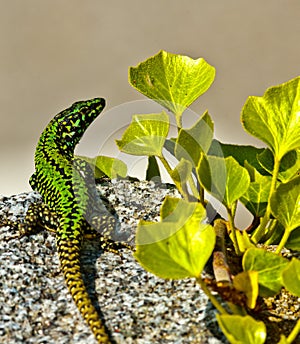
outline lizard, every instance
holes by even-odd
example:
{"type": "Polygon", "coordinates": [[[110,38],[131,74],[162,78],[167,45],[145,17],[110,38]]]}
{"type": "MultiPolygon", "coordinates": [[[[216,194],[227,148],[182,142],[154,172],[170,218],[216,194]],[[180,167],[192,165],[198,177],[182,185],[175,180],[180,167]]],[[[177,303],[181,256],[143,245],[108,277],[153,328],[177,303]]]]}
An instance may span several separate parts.
{"type": "Polygon", "coordinates": [[[94,306],[89,296],[80,271],[80,251],[82,243],[85,238],[99,238],[102,249],[117,253],[122,248],[131,248],[124,242],[113,241],[112,235],[117,226],[117,218],[107,211],[97,194],[93,181],[93,170],[87,162],[74,156],[74,151],[82,136],[91,123],[97,118],[105,106],[105,101],[102,97],[89,100],[76,102],[71,107],[58,113],[45,128],[41,135],[36,148],[35,157],[35,171],[29,181],[32,189],[38,191],[42,197],[42,202],[30,204],[23,222],[19,223],[6,219],[1,221],[1,226],[10,226],[18,229],[18,234],[14,237],[20,237],[31,234],[39,228],[43,228],[56,233],[56,244],[61,268],[69,291],[77,307],[99,343],[110,343],[110,337],[103,322],[94,306]]]}

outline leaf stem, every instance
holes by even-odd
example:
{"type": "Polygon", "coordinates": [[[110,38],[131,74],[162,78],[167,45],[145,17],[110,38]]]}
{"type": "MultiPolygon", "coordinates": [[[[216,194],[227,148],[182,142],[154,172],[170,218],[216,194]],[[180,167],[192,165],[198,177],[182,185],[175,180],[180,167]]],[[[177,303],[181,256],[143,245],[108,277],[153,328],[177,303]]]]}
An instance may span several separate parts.
{"type": "Polygon", "coordinates": [[[279,243],[277,248],[276,249],[275,253],[277,254],[281,254],[280,253],[288,239],[290,234],[290,231],[289,230],[285,228],[284,233],[279,243]]]}
{"type": "Polygon", "coordinates": [[[275,230],[276,230],[276,226],[278,225],[278,220],[274,219],[272,219],[269,221],[268,230],[268,236],[267,236],[265,241],[264,244],[268,246],[268,245],[272,245],[274,241],[274,238],[273,238],[275,230]]]}
{"type": "Polygon", "coordinates": [[[200,199],[200,195],[195,183],[191,174],[188,179],[189,184],[194,197],[197,199],[200,199]]]}
{"type": "Polygon", "coordinates": [[[199,190],[198,192],[200,197],[199,199],[201,204],[206,208],[207,205],[207,201],[205,200],[204,193],[204,189],[201,184],[200,179],[199,173],[195,173],[197,182],[198,187],[199,185],[199,190]]]}
{"type": "Polygon", "coordinates": [[[261,219],[260,224],[253,234],[251,238],[252,241],[256,244],[260,241],[265,234],[267,225],[270,219],[271,213],[271,207],[270,202],[271,204],[271,198],[274,193],[276,189],[276,184],[279,171],[280,161],[276,155],[274,155],[274,166],[272,176],[272,178],[268,200],[268,205],[267,203],[266,211],[264,215],[261,219]]]}
{"type": "Polygon", "coordinates": [[[179,134],[179,131],[182,127],[182,112],[178,113],[175,113],[173,112],[174,115],[176,120],[177,127],[177,131],[179,134]]]}
{"type": "Polygon", "coordinates": [[[201,277],[197,278],[196,279],[197,283],[201,286],[201,288],[206,295],[210,300],[211,302],[214,306],[220,313],[221,314],[228,314],[228,313],[222,306],[218,301],[215,296],[211,293],[206,284],[201,277]]]}
{"type": "Polygon", "coordinates": [[[237,205],[237,200],[232,206],[227,208],[228,216],[228,220],[229,234],[231,231],[232,235],[233,243],[235,250],[236,254],[240,257],[241,253],[238,243],[236,232],[237,228],[236,230],[234,223],[234,218],[237,205]]]}

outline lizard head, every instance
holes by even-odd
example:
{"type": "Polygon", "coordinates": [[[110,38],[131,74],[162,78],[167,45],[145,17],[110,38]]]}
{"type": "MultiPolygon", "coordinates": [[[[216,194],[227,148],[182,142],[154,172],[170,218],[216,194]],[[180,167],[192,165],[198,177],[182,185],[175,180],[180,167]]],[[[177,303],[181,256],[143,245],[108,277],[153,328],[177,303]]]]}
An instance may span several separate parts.
{"type": "Polygon", "coordinates": [[[67,151],[74,151],[75,147],[78,143],[86,130],[89,126],[94,120],[101,113],[105,106],[105,100],[102,98],[94,98],[94,99],[83,101],[79,101],[75,103],[69,108],[61,112],[53,119],[57,124],[57,132],[60,137],[60,143],[63,149],[67,151]]]}

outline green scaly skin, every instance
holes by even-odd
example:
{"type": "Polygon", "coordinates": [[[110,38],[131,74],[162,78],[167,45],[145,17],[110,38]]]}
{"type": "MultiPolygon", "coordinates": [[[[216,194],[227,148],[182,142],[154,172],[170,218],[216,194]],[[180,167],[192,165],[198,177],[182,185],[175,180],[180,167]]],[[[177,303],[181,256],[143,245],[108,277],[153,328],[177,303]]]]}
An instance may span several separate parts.
{"type": "Polygon", "coordinates": [[[110,234],[116,227],[116,219],[106,209],[97,196],[93,181],[93,172],[86,162],[73,156],[75,147],[90,124],[102,111],[105,105],[105,100],[101,98],[94,99],[75,103],[69,108],[56,115],[42,133],[36,149],[35,158],[35,171],[30,180],[30,186],[42,195],[43,203],[33,204],[29,207],[23,223],[15,223],[9,220],[1,221],[1,225],[8,225],[16,227],[19,231],[19,236],[29,235],[39,226],[56,233],[56,242],[61,266],[67,286],[81,314],[91,329],[99,343],[110,343],[109,336],[106,331],[105,327],[91,301],[83,281],[80,269],[80,250],[82,242],[85,237],[98,237],[101,242],[102,248],[114,252],[121,248],[129,246],[124,243],[113,241],[110,234]]]}

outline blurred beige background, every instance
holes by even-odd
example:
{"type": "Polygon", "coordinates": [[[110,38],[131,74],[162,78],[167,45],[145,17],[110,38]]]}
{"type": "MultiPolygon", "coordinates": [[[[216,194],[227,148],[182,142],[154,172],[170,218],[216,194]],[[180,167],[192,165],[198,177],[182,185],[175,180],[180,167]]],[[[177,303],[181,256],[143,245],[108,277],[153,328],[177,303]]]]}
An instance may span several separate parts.
{"type": "Polygon", "coordinates": [[[226,142],[253,143],[258,142],[243,132],[240,123],[240,111],[248,95],[261,95],[267,87],[284,82],[300,74],[300,0],[216,0],[212,1],[194,0],[129,0],[123,1],[83,0],[0,0],[0,90],[1,117],[0,136],[0,194],[9,195],[30,190],[28,180],[33,170],[33,157],[36,143],[43,128],[55,114],[77,100],[101,96],[107,98],[107,110],[88,131],[78,152],[92,156],[98,153],[100,147],[108,151],[112,144],[109,140],[128,122],[133,111],[142,112],[146,102],[123,104],[145,98],[130,87],[127,81],[128,66],[133,66],[162,49],[175,53],[186,54],[194,58],[203,57],[217,69],[217,77],[210,90],[191,106],[193,110],[201,114],[207,108],[215,121],[216,137],[226,142]]]}

